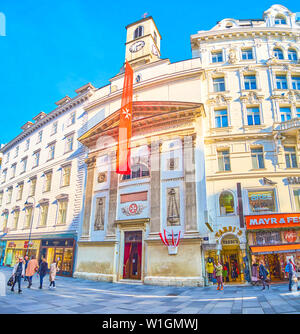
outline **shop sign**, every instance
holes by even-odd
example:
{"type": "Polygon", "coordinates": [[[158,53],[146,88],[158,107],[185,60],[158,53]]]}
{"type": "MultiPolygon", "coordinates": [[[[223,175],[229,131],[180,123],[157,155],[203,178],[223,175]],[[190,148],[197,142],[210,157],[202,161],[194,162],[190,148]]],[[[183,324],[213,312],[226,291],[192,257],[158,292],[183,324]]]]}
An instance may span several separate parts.
{"type": "Polygon", "coordinates": [[[295,231],[290,230],[292,231],[285,231],[284,234],[284,238],[288,243],[292,243],[296,241],[297,239],[297,232],[295,231]]]}
{"type": "MultiPolygon", "coordinates": [[[[28,248],[28,240],[14,240],[16,241],[8,242],[8,246],[9,248],[26,249],[28,248]]],[[[29,247],[30,248],[34,249],[38,249],[40,245],[40,240],[34,240],[30,242],[29,247]]]]}
{"type": "Polygon", "coordinates": [[[264,229],[271,228],[294,227],[300,227],[300,213],[292,213],[288,214],[278,214],[256,215],[251,215],[245,216],[245,218],[246,226],[248,230],[253,229],[264,229]]]}
{"type": "Polygon", "coordinates": [[[221,242],[223,246],[228,246],[237,245],[239,244],[239,240],[236,238],[228,237],[224,237],[221,242]]]}
{"type": "Polygon", "coordinates": [[[287,178],[288,184],[300,184],[300,177],[289,177],[287,178]]]}
{"type": "Polygon", "coordinates": [[[235,226],[224,226],[222,230],[221,228],[215,235],[215,238],[219,239],[223,234],[228,233],[234,233],[238,235],[239,236],[243,235],[242,234],[242,230],[241,230],[235,226]]]}

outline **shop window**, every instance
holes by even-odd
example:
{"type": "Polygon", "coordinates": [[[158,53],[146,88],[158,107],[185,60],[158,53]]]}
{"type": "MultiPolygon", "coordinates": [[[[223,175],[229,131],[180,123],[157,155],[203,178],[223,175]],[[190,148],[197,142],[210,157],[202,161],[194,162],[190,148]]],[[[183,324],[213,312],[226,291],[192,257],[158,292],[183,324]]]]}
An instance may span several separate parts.
{"type": "Polygon", "coordinates": [[[296,150],[294,146],[284,146],[285,157],[286,163],[286,168],[298,168],[296,153],[296,150]]]}
{"type": "Polygon", "coordinates": [[[300,107],[297,107],[296,110],[296,117],[299,118],[300,118],[300,107]]]}
{"type": "Polygon", "coordinates": [[[298,189],[294,189],[293,191],[295,202],[295,206],[296,212],[300,212],[300,188],[298,189]]]}
{"type": "Polygon", "coordinates": [[[250,212],[254,213],[267,212],[276,212],[275,192],[272,188],[272,190],[249,191],[248,192],[248,196],[250,212]]]}
{"type": "Polygon", "coordinates": [[[234,197],[232,193],[228,191],[223,191],[225,192],[222,192],[219,198],[220,212],[221,215],[224,215],[233,214],[235,210],[234,207],[234,197]]]}
{"type": "Polygon", "coordinates": [[[265,245],[280,244],[281,242],[281,236],[280,232],[274,231],[270,232],[257,232],[256,235],[256,245],[265,245]]]}

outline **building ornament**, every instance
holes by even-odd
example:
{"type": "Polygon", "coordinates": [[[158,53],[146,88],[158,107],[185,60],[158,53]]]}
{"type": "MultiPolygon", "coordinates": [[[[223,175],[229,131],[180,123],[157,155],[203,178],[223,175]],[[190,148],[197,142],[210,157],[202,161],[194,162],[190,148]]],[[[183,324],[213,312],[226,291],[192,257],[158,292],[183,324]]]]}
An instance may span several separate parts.
{"type": "Polygon", "coordinates": [[[138,203],[132,203],[129,205],[125,206],[121,208],[122,213],[126,215],[127,216],[132,216],[141,214],[142,212],[146,207],[145,205],[138,203]]]}
{"type": "Polygon", "coordinates": [[[235,64],[238,60],[237,56],[237,52],[236,49],[232,48],[229,51],[229,58],[228,62],[231,64],[235,64]]]}
{"type": "Polygon", "coordinates": [[[259,103],[263,100],[264,96],[263,95],[259,95],[255,92],[254,91],[250,91],[250,92],[245,94],[240,97],[240,100],[245,103],[252,104],[259,103]]]}
{"type": "Polygon", "coordinates": [[[207,103],[210,105],[218,105],[216,106],[227,105],[232,99],[232,97],[223,95],[224,94],[219,94],[207,100],[207,103]]]}

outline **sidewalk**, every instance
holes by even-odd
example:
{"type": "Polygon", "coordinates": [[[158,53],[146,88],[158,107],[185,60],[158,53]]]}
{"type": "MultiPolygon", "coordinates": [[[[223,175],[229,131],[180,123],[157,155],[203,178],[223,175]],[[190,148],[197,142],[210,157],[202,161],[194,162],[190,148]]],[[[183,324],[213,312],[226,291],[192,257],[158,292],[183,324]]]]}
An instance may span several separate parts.
{"type": "MultiPolygon", "coordinates": [[[[57,288],[53,290],[48,290],[49,280],[48,275],[44,279],[44,290],[38,290],[39,282],[38,277],[34,277],[32,289],[26,289],[27,283],[22,282],[22,294],[11,292],[9,287],[6,288],[6,296],[0,296],[0,313],[18,314],[22,313],[39,314],[77,314],[81,313],[98,314],[208,314],[300,314],[300,291],[289,293],[287,284],[272,285],[269,290],[261,290],[261,286],[225,286],[224,291],[217,291],[216,286],[210,287],[176,287],[154,286],[139,284],[120,284],[91,281],[66,277],[57,277],[57,288]]],[[[8,281],[12,271],[11,268],[0,267],[0,273],[4,273],[8,281]]]]}

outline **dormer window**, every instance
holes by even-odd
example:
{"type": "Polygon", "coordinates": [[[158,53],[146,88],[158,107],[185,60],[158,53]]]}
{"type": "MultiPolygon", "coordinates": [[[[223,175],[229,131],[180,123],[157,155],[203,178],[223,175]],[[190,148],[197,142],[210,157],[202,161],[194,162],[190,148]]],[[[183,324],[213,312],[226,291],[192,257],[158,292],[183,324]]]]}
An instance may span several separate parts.
{"type": "Polygon", "coordinates": [[[283,52],[280,48],[274,48],[274,56],[278,59],[284,59],[283,52]]]}
{"type": "Polygon", "coordinates": [[[286,24],[286,20],[284,16],[280,15],[277,15],[275,18],[275,25],[284,25],[286,24]]]}
{"type": "Polygon", "coordinates": [[[139,26],[135,29],[134,34],[134,39],[136,39],[143,36],[144,34],[144,30],[143,26],[139,26]]]}

